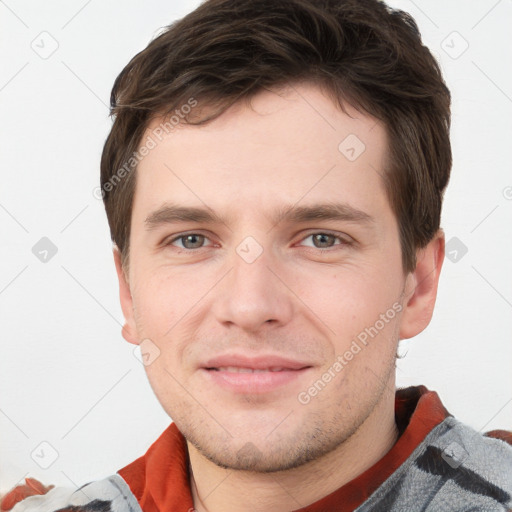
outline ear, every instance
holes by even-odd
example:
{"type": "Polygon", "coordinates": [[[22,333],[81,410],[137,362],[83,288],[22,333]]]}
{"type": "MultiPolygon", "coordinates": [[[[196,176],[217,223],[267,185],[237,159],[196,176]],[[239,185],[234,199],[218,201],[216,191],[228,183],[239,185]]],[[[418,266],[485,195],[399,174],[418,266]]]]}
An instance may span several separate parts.
{"type": "Polygon", "coordinates": [[[121,307],[125,320],[122,330],[122,336],[129,342],[137,345],[140,343],[138,339],[136,326],[134,321],[133,302],[127,277],[123,268],[122,263],[121,254],[117,246],[114,246],[113,253],[119,284],[119,291],[121,307]]]}
{"type": "Polygon", "coordinates": [[[417,262],[415,270],[407,275],[404,293],[404,305],[399,335],[400,339],[406,339],[417,335],[425,329],[431,320],[436,299],[439,278],[445,254],[445,237],[443,232],[440,228],[434,237],[426,247],[417,252],[417,262]]]}

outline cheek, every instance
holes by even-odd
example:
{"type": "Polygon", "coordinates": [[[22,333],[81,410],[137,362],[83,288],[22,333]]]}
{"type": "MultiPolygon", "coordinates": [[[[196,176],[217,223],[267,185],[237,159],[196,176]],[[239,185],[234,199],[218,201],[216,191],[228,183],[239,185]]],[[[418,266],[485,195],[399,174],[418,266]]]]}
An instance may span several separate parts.
{"type": "Polygon", "coordinates": [[[170,301],[169,294],[165,294],[159,283],[149,280],[145,280],[143,284],[137,288],[137,292],[133,295],[134,311],[139,335],[149,338],[155,341],[163,339],[166,333],[171,327],[173,323],[172,313],[173,309],[170,301]]]}
{"type": "Polygon", "coordinates": [[[385,328],[386,332],[394,319],[403,283],[400,274],[389,268],[366,265],[358,268],[349,267],[333,272],[303,274],[301,279],[299,296],[308,307],[326,326],[335,338],[346,341],[365,329],[372,326],[379,321],[381,315],[387,315],[385,328]]]}
{"type": "Polygon", "coordinates": [[[195,346],[202,323],[206,321],[211,299],[208,294],[214,283],[215,273],[210,271],[204,278],[200,277],[197,271],[179,271],[159,268],[153,271],[140,272],[133,296],[136,327],[140,340],[148,339],[157,346],[158,357],[150,366],[146,366],[146,371],[155,392],[159,389],[179,391],[169,372],[177,378],[192,371],[193,358],[189,353],[190,345],[195,346]]]}
{"type": "Polygon", "coordinates": [[[154,271],[142,272],[137,276],[135,289],[133,293],[133,300],[138,332],[156,340],[163,340],[173,336],[175,332],[187,319],[194,306],[201,297],[202,290],[197,281],[188,279],[186,274],[167,271],[160,269],[154,271]]]}

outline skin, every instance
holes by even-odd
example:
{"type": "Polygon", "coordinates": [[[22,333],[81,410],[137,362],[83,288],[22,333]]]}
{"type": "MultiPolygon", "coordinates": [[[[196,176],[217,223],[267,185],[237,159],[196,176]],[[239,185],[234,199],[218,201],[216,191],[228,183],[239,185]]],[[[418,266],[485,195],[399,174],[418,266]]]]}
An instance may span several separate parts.
{"type": "MultiPolygon", "coordinates": [[[[386,196],[381,177],[386,165],[387,141],[385,128],[375,119],[348,106],[344,114],[315,84],[301,83],[272,92],[260,92],[249,104],[241,102],[204,127],[182,124],[159,142],[139,164],[132,217],[129,265],[123,269],[119,252],[114,250],[125,322],[122,335],[131,343],[150,343],[157,356],[145,369],[159,401],[187,439],[192,473],[191,485],[196,511],[278,511],[299,509],[336,490],[378,461],[394,444],[398,435],[394,419],[395,357],[398,341],[420,333],[431,320],[444,253],[444,237],[441,230],[419,254],[416,270],[404,276],[397,222],[386,196]],[[235,392],[220,386],[202,366],[210,358],[230,352],[252,356],[272,354],[308,363],[309,368],[291,381],[265,392],[235,392]],[[272,218],[281,207],[334,203],[344,203],[372,218],[367,222],[350,219],[275,222],[272,218]],[[364,329],[371,326],[393,306],[400,310],[323,388],[304,405],[297,397],[325,374],[364,329]],[[207,208],[224,218],[223,222],[176,221],[147,223],[153,213],[170,204],[207,208]],[[337,147],[351,133],[365,143],[365,151],[354,161],[349,161],[337,147]],[[247,236],[257,241],[244,246],[253,256],[257,248],[263,252],[250,264],[236,250],[247,236]],[[183,239],[178,235],[197,233],[196,237],[183,239]]],[[[148,135],[161,121],[156,118],[148,128],[148,135]]]]}

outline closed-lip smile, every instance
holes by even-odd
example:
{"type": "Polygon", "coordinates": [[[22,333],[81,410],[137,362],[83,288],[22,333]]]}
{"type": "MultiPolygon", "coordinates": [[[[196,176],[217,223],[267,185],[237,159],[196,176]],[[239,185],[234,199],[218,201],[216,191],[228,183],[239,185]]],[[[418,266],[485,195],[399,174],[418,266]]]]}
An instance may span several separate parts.
{"type": "Polygon", "coordinates": [[[206,373],[208,378],[217,385],[236,393],[263,393],[268,392],[291,382],[311,368],[311,364],[290,358],[271,354],[252,357],[240,354],[224,354],[210,359],[201,365],[201,370],[206,373]]]}

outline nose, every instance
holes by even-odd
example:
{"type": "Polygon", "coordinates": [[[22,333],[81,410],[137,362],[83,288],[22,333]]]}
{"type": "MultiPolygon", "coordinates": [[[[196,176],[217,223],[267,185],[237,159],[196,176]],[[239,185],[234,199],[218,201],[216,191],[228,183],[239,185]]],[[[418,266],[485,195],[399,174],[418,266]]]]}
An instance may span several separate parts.
{"type": "MultiPolygon", "coordinates": [[[[223,280],[213,303],[213,312],[219,322],[226,326],[236,326],[244,331],[253,333],[271,326],[277,327],[287,324],[293,316],[293,294],[288,288],[277,257],[273,258],[265,250],[253,261],[254,254],[248,257],[239,246],[231,259],[231,269],[223,280]]],[[[255,247],[249,247],[252,252],[255,247]]]]}

